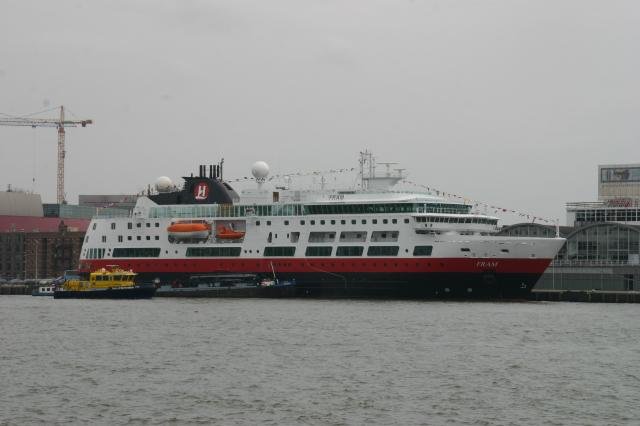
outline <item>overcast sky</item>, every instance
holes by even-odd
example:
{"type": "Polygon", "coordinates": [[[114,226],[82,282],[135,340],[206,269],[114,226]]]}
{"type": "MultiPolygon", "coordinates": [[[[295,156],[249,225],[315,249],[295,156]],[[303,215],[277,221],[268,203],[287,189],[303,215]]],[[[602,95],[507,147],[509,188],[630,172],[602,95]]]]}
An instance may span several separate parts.
{"type": "MultiPolygon", "coordinates": [[[[135,193],[162,174],[177,180],[203,163],[214,163],[224,155],[227,179],[247,175],[254,160],[266,160],[274,173],[355,167],[359,150],[371,148],[380,161],[397,161],[407,169],[413,181],[501,206],[565,221],[564,204],[568,201],[588,201],[597,199],[597,164],[640,162],[640,1],[569,0],[398,0],[62,1],[0,0],[0,112],[21,115],[64,104],[78,118],[94,118],[95,125],[67,132],[66,199],[76,204],[78,194],[135,193]]],[[[56,130],[0,127],[0,184],[33,189],[42,194],[45,203],[55,201],[56,130]]]]}

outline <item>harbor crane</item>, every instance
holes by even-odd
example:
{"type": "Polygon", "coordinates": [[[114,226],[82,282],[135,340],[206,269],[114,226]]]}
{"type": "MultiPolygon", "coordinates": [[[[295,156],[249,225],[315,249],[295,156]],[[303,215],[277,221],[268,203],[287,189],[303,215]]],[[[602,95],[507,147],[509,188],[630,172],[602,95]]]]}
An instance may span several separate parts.
{"type": "Polygon", "coordinates": [[[80,126],[85,127],[89,124],[93,124],[93,120],[89,119],[81,120],[65,120],[64,106],[60,106],[60,117],[51,119],[24,117],[0,116],[0,126],[11,126],[30,127],[34,128],[39,127],[56,127],[58,131],[57,175],[57,203],[61,204],[65,203],[64,178],[65,140],[65,127],[75,127],[80,126]]]}

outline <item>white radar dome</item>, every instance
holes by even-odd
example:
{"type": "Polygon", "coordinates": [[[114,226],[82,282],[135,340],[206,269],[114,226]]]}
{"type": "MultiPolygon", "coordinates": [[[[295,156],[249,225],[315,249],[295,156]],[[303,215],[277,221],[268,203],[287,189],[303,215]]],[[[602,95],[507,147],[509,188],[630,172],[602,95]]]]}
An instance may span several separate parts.
{"type": "Polygon", "coordinates": [[[269,167],[267,163],[263,161],[258,161],[253,164],[251,169],[252,173],[252,174],[256,180],[263,180],[268,176],[269,172],[269,167]]]}
{"type": "Polygon", "coordinates": [[[161,176],[156,180],[155,187],[158,192],[169,192],[172,188],[173,184],[170,178],[165,176],[161,176]]]}

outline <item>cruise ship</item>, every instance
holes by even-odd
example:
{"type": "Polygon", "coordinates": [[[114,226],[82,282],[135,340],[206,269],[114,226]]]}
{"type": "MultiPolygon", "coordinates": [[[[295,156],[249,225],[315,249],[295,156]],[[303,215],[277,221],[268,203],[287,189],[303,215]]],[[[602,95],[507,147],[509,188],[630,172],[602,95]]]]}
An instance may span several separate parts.
{"type": "Polygon", "coordinates": [[[81,252],[80,271],[86,274],[111,264],[136,271],[138,280],[179,287],[198,275],[225,274],[251,274],[295,283],[296,295],[302,297],[467,298],[525,298],[564,243],[564,238],[535,238],[496,236],[499,218],[474,211],[471,204],[452,201],[429,193],[397,190],[397,184],[405,179],[402,169],[390,170],[390,163],[377,163],[370,152],[362,152],[359,163],[359,182],[349,189],[325,188],[325,184],[314,190],[293,189],[288,178],[282,186],[272,185],[267,164],[259,161],[251,167],[256,187],[238,192],[223,178],[223,163],[200,167],[197,174],[185,177],[182,187],[175,186],[168,178],[159,178],[154,191],[140,197],[130,215],[123,217],[97,216],[90,223],[81,252]]]}

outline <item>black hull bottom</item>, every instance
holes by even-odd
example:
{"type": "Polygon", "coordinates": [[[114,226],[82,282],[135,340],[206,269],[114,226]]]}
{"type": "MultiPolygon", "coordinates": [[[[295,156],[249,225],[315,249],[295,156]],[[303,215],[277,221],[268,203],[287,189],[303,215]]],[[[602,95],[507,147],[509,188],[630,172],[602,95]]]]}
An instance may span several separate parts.
{"type": "Polygon", "coordinates": [[[136,288],[118,289],[95,290],[83,291],[71,291],[59,290],[54,292],[54,299],[147,299],[152,298],[156,290],[154,286],[145,286],[136,288]]]}
{"type": "MultiPolygon", "coordinates": [[[[529,299],[531,290],[542,274],[498,274],[486,272],[481,274],[475,273],[450,273],[408,274],[388,273],[366,274],[360,273],[333,275],[314,273],[278,274],[279,280],[296,281],[294,297],[339,298],[423,299],[529,299]]],[[[187,283],[189,274],[168,274],[140,273],[140,277],[146,281],[160,279],[162,283],[187,283]]],[[[284,297],[292,295],[288,291],[286,295],[263,296],[239,295],[230,297],[284,297]]],[[[204,293],[185,297],[209,297],[204,293]]]]}

